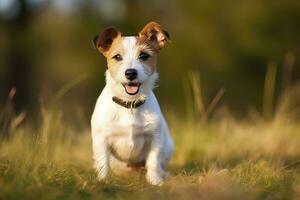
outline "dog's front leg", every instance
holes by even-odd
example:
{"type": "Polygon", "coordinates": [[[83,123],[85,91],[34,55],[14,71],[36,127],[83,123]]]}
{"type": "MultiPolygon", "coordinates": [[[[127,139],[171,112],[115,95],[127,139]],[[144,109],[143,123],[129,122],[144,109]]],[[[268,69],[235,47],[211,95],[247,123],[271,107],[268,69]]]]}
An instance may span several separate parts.
{"type": "Polygon", "coordinates": [[[152,138],[150,149],[150,150],[147,157],[146,163],[146,167],[147,171],[146,176],[147,179],[150,184],[155,185],[161,186],[163,184],[164,178],[165,173],[162,167],[161,158],[162,139],[161,134],[154,134],[152,138]]]}
{"type": "Polygon", "coordinates": [[[94,134],[93,135],[93,151],[94,167],[96,170],[98,175],[98,179],[101,181],[104,181],[107,177],[109,173],[110,169],[109,162],[109,154],[107,140],[105,136],[98,133],[94,134]]]}

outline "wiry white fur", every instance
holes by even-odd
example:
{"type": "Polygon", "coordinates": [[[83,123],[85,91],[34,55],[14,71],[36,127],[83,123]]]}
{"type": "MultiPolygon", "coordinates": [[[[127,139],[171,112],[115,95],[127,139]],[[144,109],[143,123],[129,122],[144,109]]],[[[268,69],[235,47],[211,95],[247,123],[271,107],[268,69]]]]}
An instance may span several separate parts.
{"type": "Polygon", "coordinates": [[[155,96],[152,91],[154,84],[158,77],[157,71],[150,74],[143,65],[137,58],[136,37],[125,37],[122,44],[126,50],[123,56],[123,63],[116,76],[112,77],[108,69],[106,73],[106,85],[98,99],[95,108],[91,121],[92,131],[94,167],[97,170],[100,181],[106,179],[110,171],[118,173],[121,171],[128,171],[127,163],[137,163],[145,160],[147,172],[146,177],[149,182],[154,185],[161,185],[167,174],[165,170],[168,162],[171,158],[173,150],[173,143],[166,123],[155,96]],[[138,95],[131,96],[126,93],[121,83],[126,83],[125,70],[129,68],[135,68],[138,72],[137,80],[142,83],[138,95]],[[113,96],[126,100],[146,99],[145,103],[136,109],[128,109],[121,106],[112,101],[113,96]]]}

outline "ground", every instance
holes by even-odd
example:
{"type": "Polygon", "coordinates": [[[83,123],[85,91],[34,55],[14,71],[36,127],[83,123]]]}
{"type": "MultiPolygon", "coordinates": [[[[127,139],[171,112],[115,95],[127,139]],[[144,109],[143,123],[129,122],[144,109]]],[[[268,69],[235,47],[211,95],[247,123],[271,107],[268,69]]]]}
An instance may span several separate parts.
{"type": "Polygon", "coordinates": [[[143,173],[134,173],[124,177],[111,176],[106,183],[99,183],[92,167],[92,154],[90,133],[89,128],[76,130],[69,121],[64,121],[63,113],[58,111],[54,112],[44,109],[41,128],[35,129],[28,126],[15,126],[19,116],[14,119],[10,128],[10,135],[1,141],[0,148],[0,199],[130,199],[241,199],[300,199],[300,193],[300,136],[299,132],[300,123],[291,116],[285,117],[284,113],[270,120],[263,120],[257,116],[238,121],[226,114],[220,115],[217,119],[206,122],[196,120],[187,122],[177,118],[167,116],[176,147],[174,155],[169,167],[172,175],[163,187],[150,186],[145,180],[143,173]]]}

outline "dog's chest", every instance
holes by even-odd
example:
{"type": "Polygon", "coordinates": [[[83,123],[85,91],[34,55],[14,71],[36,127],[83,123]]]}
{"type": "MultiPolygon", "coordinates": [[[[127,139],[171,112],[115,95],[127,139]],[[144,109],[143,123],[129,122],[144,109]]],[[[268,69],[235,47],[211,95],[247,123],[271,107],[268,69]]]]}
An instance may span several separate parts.
{"type": "Polygon", "coordinates": [[[136,162],[144,159],[147,154],[149,147],[152,135],[157,133],[159,126],[159,122],[157,118],[154,114],[146,113],[124,113],[118,113],[115,118],[111,123],[111,133],[109,134],[108,141],[110,149],[113,155],[118,159],[127,162],[136,162]]]}

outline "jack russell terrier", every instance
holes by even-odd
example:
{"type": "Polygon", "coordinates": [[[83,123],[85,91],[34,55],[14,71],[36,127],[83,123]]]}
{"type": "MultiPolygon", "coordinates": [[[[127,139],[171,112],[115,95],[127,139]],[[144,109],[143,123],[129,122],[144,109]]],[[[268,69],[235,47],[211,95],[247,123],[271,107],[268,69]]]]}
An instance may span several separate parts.
{"type": "Polygon", "coordinates": [[[91,123],[94,166],[101,181],[106,179],[110,171],[117,174],[121,171],[127,172],[137,167],[146,167],[146,178],[151,185],[162,185],[168,174],[166,171],[167,164],[171,158],[173,151],[173,142],[170,136],[167,124],[162,114],[156,98],[152,90],[158,77],[156,66],[157,54],[159,50],[163,48],[169,39],[169,34],[158,24],[154,22],[150,22],[139,32],[138,36],[122,36],[121,32],[114,28],[108,28],[93,39],[94,47],[100,51],[107,59],[106,84],[98,99],[92,116],[91,123]]]}

